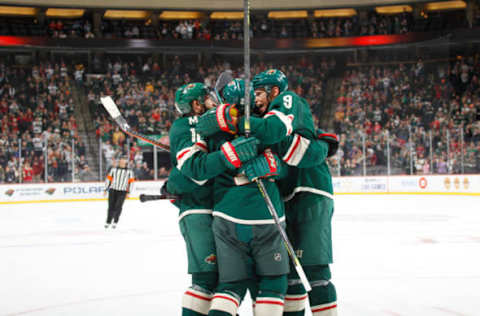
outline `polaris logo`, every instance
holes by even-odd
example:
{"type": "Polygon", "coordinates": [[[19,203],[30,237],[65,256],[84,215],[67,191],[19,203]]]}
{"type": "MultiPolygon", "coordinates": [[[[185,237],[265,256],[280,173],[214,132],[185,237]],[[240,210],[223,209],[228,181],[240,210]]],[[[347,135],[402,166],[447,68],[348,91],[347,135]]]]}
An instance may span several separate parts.
{"type": "Polygon", "coordinates": [[[101,193],[104,191],[104,187],[103,186],[85,187],[80,186],[76,186],[74,187],[65,187],[64,190],[64,194],[84,194],[101,193]]]}

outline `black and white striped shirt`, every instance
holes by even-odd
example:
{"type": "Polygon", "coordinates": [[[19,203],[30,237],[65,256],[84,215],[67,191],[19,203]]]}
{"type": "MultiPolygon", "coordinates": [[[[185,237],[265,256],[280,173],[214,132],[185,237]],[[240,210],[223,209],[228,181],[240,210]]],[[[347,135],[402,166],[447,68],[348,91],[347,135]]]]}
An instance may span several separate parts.
{"type": "Polygon", "coordinates": [[[113,189],[113,190],[130,192],[131,184],[134,180],[134,172],[130,169],[113,167],[107,176],[106,183],[106,190],[113,189]]]}

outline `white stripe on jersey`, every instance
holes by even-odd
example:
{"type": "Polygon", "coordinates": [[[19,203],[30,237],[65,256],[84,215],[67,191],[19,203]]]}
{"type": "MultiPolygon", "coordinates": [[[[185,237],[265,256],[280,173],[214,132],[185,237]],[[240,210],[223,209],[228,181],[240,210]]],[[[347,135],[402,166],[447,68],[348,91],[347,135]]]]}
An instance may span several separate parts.
{"type": "Polygon", "coordinates": [[[289,165],[296,166],[300,163],[308,148],[311,141],[297,134],[295,134],[294,138],[287,152],[282,159],[285,162],[289,165]]]}
{"type": "Polygon", "coordinates": [[[130,191],[129,185],[132,180],[134,179],[134,175],[132,170],[124,168],[119,168],[116,167],[112,168],[109,174],[112,178],[112,180],[110,184],[107,188],[108,189],[113,189],[119,191],[130,191]]]}
{"type": "Polygon", "coordinates": [[[188,210],[181,213],[178,219],[178,221],[180,221],[186,216],[194,214],[209,214],[211,215],[213,211],[208,209],[190,209],[192,210],[188,210]]]}
{"type": "Polygon", "coordinates": [[[291,194],[284,198],[283,199],[284,202],[286,202],[290,200],[294,197],[296,193],[301,192],[309,192],[315,194],[321,195],[329,198],[333,200],[334,198],[333,194],[330,193],[325,191],[314,188],[308,187],[303,187],[299,186],[301,187],[296,187],[291,194]]]}
{"type": "MultiPolygon", "coordinates": [[[[186,161],[199,151],[208,152],[207,145],[205,141],[201,140],[190,147],[185,148],[179,152],[178,152],[176,156],[177,162],[177,169],[180,170],[186,161]]],[[[201,186],[205,184],[208,180],[198,180],[191,178],[190,178],[192,181],[201,186]]]]}
{"type": "MultiPolygon", "coordinates": [[[[275,224],[275,220],[273,219],[250,220],[240,219],[230,216],[222,212],[218,211],[215,211],[211,214],[214,216],[220,217],[232,222],[240,224],[249,225],[260,225],[271,224],[275,224]]],[[[281,222],[285,221],[285,216],[283,216],[279,218],[280,223],[281,222]]]]}
{"type": "Polygon", "coordinates": [[[278,117],[285,126],[286,130],[286,135],[284,136],[288,136],[292,133],[293,129],[292,123],[294,119],[294,115],[290,114],[291,115],[287,115],[281,112],[276,110],[272,110],[265,114],[263,118],[267,118],[270,116],[274,116],[278,117]]]}
{"type": "Polygon", "coordinates": [[[201,147],[199,146],[194,146],[188,147],[179,152],[176,157],[177,161],[177,169],[181,170],[183,164],[197,152],[199,151],[203,151],[201,147]]]}

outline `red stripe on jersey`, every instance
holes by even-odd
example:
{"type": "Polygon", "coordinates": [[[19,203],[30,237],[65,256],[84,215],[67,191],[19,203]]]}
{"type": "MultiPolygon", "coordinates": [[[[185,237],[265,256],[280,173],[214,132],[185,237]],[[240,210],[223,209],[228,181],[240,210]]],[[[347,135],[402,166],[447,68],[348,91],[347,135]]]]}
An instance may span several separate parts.
{"type": "Polygon", "coordinates": [[[270,304],[279,305],[283,306],[285,304],[282,302],[274,301],[270,301],[264,300],[266,301],[260,301],[258,300],[257,299],[256,304],[270,304]]]}
{"type": "Polygon", "coordinates": [[[287,162],[290,160],[300,143],[301,139],[301,137],[297,135],[297,139],[292,150],[289,155],[284,161],[287,162]]]}
{"type": "Polygon", "coordinates": [[[307,295],[297,298],[291,298],[287,296],[286,295],[285,300],[292,301],[297,301],[306,299],[309,296],[307,295]]]}
{"type": "MultiPolygon", "coordinates": [[[[286,116],[288,117],[286,118],[290,119],[290,120],[293,125],[294,116],[291,114],[286,116]]],[[[287,130],[287,135],[290,135],[293,131],[293,126],[291,126],[290,130],[287,130]]]]}
{"type": "Polygon", "coordinates": [[[200,147],[205,150],[207,150],[207,146],[205,144],[198,142],[194,144],[199,147],[200,147]]]}
{"type": "Polygon", "coordinates": [[[177,160],[179,160],[187,153],[192,149],[189,148],[187,149],[183,152],[181,152],[177,158],[177,160]]]}
{"type": "Polygon", "coordinates": [[[338,136],[336,134],[322,133],[324,134],[320,134],[319,133],[318,138],[325,137],[331,137],[338,141],[338,136]]]}
{"type": "Polygon", "coordinates": [[[213,299],[218,298],[228,300],[232,302],[238,307],[239,305],[237,301],[231,298],[224,296],[219,295],[215,295],[213,298],[213,299]]]}
{"type": "Polygon", "coordinates": [[[186,295],[189,295],[196,298],[208,301],[211,301],[212,299],[213,298],[209,298],[198,295],[189,291],[185,292],[186,295]]]}
{"type": "Polygon", "coordinates": [[[325,307],[312,310],[312,314],[313,313],[326,310],[332,309],[337,307],[337,306],[335,303],[334,305],[325,307]]]}

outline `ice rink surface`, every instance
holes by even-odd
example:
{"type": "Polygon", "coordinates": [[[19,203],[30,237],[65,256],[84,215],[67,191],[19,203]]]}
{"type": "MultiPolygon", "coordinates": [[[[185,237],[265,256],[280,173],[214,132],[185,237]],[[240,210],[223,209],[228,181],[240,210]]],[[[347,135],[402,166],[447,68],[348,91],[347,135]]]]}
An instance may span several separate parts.
{"type": "MultiPolygon", "coordinates": [[[[166,201],[142,203],[135,200],[126,201],[119,227],[115,231],[103,229],[106,212],[106,202],[83,202],[0,205],[0,316],[28,315],[37,316],[85,316],[180,315],[181,296],[190,281],[186,273],[186,257],[183,240],[178,229],[175,208],[166,201]]],[[[480,197],[438,196],[394,196],[336,196],[336,208],[334,218],[334,253],[333,278],[338,294],[339,316],[449,316],[480,316],[480,197]]],[[[251,315],[250,301],[245,301],[240,310],[242,316],[251,315]]]]}

